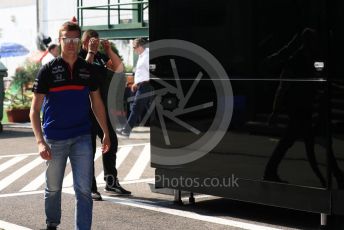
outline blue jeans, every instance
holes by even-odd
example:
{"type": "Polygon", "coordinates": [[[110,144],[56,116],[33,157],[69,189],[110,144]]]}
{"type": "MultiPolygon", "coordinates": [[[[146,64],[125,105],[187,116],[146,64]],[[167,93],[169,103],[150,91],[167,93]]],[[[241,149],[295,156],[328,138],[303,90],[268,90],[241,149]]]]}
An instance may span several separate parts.
{"type": "Polygon", "coordinates": [[[135,92],[134,101],[132,102],[130,115],[128,119],[127,123],[124,128],[125,131],[130,132],[133,127],[134,127],[139,120],[142,115],[144,115],[144,110],[148,111],[149,108],[152,100],[152,96],[143,96],[143,95],[152,91],[153,90],[149,83],[144,83],[140,85],[139,84],[137,91],[135,92]]]}
{"type": "Polygon", "coordinates": [[[89,135],[85,135],[63,140],[46,140],[52,151],[52,159],[47,162],[46,177],[45,200],[45,204],[46,222],[48,226],[56,226],[60,224],[61,214],[61,194],[64,175],[67,159],[69,157],[71,163],[73,175],[73,184],[76,196],[75,225],[75,229],[80,230],[87,230],[91,229],[92,219],[92,213],[93,203],[91,195],[91,189],[93,173],[93,158],[91,136],[89,135]]]}

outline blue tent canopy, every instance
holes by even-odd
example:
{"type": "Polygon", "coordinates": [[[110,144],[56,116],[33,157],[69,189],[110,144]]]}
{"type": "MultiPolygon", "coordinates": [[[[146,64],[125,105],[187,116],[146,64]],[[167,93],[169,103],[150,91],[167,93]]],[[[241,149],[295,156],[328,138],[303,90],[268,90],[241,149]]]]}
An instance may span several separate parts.
{"type": "Polygon", "coordinates": [[[12,57],[21,56],[25,55],[29,53],[29,51],[27,48],[20,44],[16,43],[5,42],[0,44],[0,57],[12,57]]]}

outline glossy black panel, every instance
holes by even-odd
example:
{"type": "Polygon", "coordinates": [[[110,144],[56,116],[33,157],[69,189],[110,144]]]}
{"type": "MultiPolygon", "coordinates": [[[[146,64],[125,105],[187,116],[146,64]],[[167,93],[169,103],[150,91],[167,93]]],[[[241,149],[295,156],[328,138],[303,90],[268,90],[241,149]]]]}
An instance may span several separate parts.
{"type": "MultiPolygon", "coordinates": [[[[254,79],[279,78],[282,66],[289,56],[306,43],[313,45],[314,58],[313,62],[326,62],[327,36],[326,7],[325,0],[266,0],[262,1],[248,0],[216,0],[210,1],[200,0],[166,0],[162,1],[156,0],[151,0],[150,7],[150,38],[152,42],[162,39],[179,39],[188,41],[205,49],[219,61],[231,79],[254,79]]],[[[150,61],[157,66],[155,73],[160,78],[168,78],[172,76],[168,71],[170,67],[169,57],[161,57],[157,58],[150,61]]],[[[197,71],[194,65],[185,64],[178,66],[182,79],[195,78],[197,71]]],[[[302,75],[297,78],[310,78],[302,75]]]]}
{"type": "Polygon", "coordinates": [[[329,131],[331,134],[331,138],[329,144],[328,152],[330,169],[332,177],[330,182],[334,188],[344,189],[344,178],[343,174],[344,166],[344,95],[344,70],[343,66],[344,60],[344,16],[343,12],[344,8],[344,1],[335,0],[333,1],[328,1],[328,19],[330,42],[330,59],[329,78],[332,80],[329,82],[330,100],[328,101],[329,113],[329,131]]]}
{"type": "MultiPolygon", "coordinates": [[[[219,127],[213,129],[212,124],[224,119],[228,119],[227,133],[219,137],[218,142],[206,155],[189,163],[183,164],[171,164],[171,167],[195,173],[206,174],[210,176],[224,176],[233,174],[239,178],[258,180],[263,180],[315,187],[325,187],[327,174],[326,167],[326,119],[322,102],[327,95],[326,82],[316,81],[231,81],[231,85],[233,93],[233,111],[231,117],[223,117],[222,115],[232,108],[223,105],[217,101],[225,100],[227,95],[223,95],[216,92],[216,85],[210,80],[200,82],[190,98],[189,103],[180,111],[186,111],[191,107],[212,102],[212,106],[203,109],[199,108],[195,111],[164,119],[165,127],[162,127],[161,120],[157,115],[151,124],[151,139],[152,145],[168,149],[193,151],[199,150],[213,143],[208,139],[219,132],[219,127]],[[280,108],[271,118],[274,103],[279,100],[280,108]],[[206,136],[205,140],[198,144],[193,144],[206,136]],[[168,137],[169,143],[165,140],[164,129],[168,137]],[[190,127],[195,128],[199,133],[194,133],[190,127]],[[180,123],[179,119],[186,124],[180,123]],[[285,90],[282,95],[281,90],[285,90]]],[[[177,100],[175,95],[168,95],[171,100],[177,101],[174,109],[177,109],[182,98],[177,100]]],[[[187,90],[192,85],[192,81],[180,81],[187,90]]],[[[163,97],[161,104],[163,106],[167,103],[168,99],[163,97]]],[[[161,107],[164,114],[167,109],[174,110],[170,107],[161,107]]],[[[155,87],[159,88],[161,80],[154,83],[155,87]]],[[[157,165],[161,168],[170,167],[165,165],[157,165]]]]}
{"type": "Polygon", "coordinates": [[[343,44],[344,36],[344,16],[343,12],[344,8],[344,2],[340,0],[335,0],[331,1],[327,1],[328,9],[328,31],[330,39],[330,65],[329,63],[330,69],[330,78],[334,80],[344,80],[344,70],[343,66],[344,60],[344,42],[343,44]]]}
{"type": "Polygon", "coordinates": [[[343,173],[344,167],[344,105],[344,81],[331,81],[329,87],[331,94],[331,99],[328,103],[330,107],[329,117],[331,121],[329,124],[330,126],[328,131],[332,133],[329,143],[328,151],[329,161],[330,168],[332,177],[330,183],[333,185],[330,187],[335,188],[344,189],[344,177],[343,173]]]}
{"type": "MultiPolygon", "coordinates": [[[[155,81],[154,86],[160,93],[158,102],[159,106],[152,123],[152,146],[174,150],[163,154],[183,154],[197,150],[210,152],[202,157],[182,164],[177,160],[161,167],[172,167],[195,172],[207,172],[211,175],[235,175],[240,178],[272,181],[306,186],[325,187],[327,183],[327,156],[331,156],[326,149],[329,143],[328,114],[329,89],[327,80],[328,74],[328,35],[327,6],[325,0],[267,0],[263,1],[243,0],[216,0],[212,1],[152,0],[150,5],[151,19],[150,38],[153,42],[151,47],[153,57],[150,64],[156,65],[151,76],[155,81]],[[187,52],[178,46],[178,52],[159,51],[153,43],[161,39],[181,39],[201,47],[211,54],[222,66],[226,72],[223,76],[215,71],[220,68],[214,68],[206,55],[198,57],[194,48],[186,47],[187,52]],[[185,112],[191,108],[199,108],[190,112],[185,112]],[[204,108],[196,107],[200,105],[209,105],[204,108]],[[186,97],[191,88],[193,93],[186,97]],[[166,118],[164,111],[171,116],[166,118]],[[226,133],[221,134],[224,128],[226,133]]],[[[167,43],[168,48],[175,48],[173,43],[167,43]]],[[[159,152],[153,148],[152,152],[159,152]]],[[[338,28],[335,33],[340,33],[338,28]]]]}
{"type": "Polygon", "coordinates": [[[331,134],[331,138],[329,144],[328,153],[331,176],[331,180],[330,183],[332,188],[337,188],[344,189],[344,178],[343,174],[344,166],[344,144],[343,140],[344,128],[344,77],[344,70],[343,66],[344,60],[344,46],[343,42],[344,36],[344,16],[343,12],[344,8],[344,1],[335,0],[333,1],[328,1],[328,21],[330,42],[329,75],[330,82],[329,83],[329,90],[331,98],[328,103],[330,109],[329,118],[330,120],[329,125],[329,131],[331,134]]]}
{"type": "Polygon", "coordinates": [[[344,1],[339,0],[178,0],[150,0],[150,31],[152,66],[151,76],[156,92],[156,109],[151,123],[152,165],[157,168],[156,175],[160,177],[165,176],[170,180],[183,177],[191,180],[213,178],[239,178],[239,188],[215,187],[162,185],[160,180],[156,180],[156,185],[209,194],[248,201],[325,213],[343,214],[344,166],[344,1]],[[161,46],[169,49],[158,49],[159,40],[174,39],[188,41],[183,46],[171,40],[161,46]],[[201,54],[195,45],[206,51],[201,54]],[[220,65],[214,66],[217,61],[220,65]]]}

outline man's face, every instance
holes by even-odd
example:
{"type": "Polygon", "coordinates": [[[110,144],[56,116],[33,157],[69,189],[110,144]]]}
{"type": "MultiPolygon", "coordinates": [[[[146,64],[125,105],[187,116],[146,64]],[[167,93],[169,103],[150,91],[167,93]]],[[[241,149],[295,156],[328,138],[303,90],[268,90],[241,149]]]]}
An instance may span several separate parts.
{"type": "Polygon", "coordinates": [[[91,51],[97,52],[99,50],[100,40],[98,37],[91,37],[87,38],[84,42],[84,46],[88,47],[87,48],[87,50],[93,50],[91,51]]]}
{"type": "Polygon", "coordinates": [[[135,53],[139,55],[141,53],[140,50],[141,52],[140,47],[137,43],[137,42],[134,41],[133,44],[133,49],[135,53]]]}
{"type": "Polygon", "coordinates": [[[55,57],[57,57],[59,54],[59,48],[57,45],[55,48],[51,50],[51,54],[55,57]]]}
{"type": "Polygon", "coordinates": [[[79,50],[80,44],[79,32],[77,31],[62,31],[61,34],[60,40],[61,48],[61,52],[62,54],[73,55],[77,55],[79,50]]]}

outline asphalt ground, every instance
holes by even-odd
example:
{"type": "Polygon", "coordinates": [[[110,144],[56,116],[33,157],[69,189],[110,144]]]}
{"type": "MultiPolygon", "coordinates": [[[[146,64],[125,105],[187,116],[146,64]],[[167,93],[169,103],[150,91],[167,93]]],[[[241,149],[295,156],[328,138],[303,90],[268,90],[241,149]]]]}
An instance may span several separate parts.
{"type": "MultiPolygon", "coordinates": [[[[320,221],[320,215],[229,200],[200,194],[196,196],[196,204],[189,204],[187,194],[183,199],[184,205],[173,204],[173,196],[159,193],[152,193],[149,184],[154,182],[154,171],[149,162],[140,164],[147,164],[139,174],[135,176],[134,170],[140,157],[146,154],[149,149],[149,128],[140,127],[133,132],[130,138],[119,138],[119,152],[129,151],[119,168],[119,179],[123,187],[133,192],[131,197],[126,197],[106,194],[103,190],[104,184],[103,180],[98,180],[98,187],[103,196],[103,201],[94,202],[93,217],[93,229],[99,230],[116,229],[255,229],[317,229],[320,221]]],[[[40,162],[33,164],[38,159],[37,150],[32,131],[27,124],[21,125],[13,124],[4,126],[4,132],[0,134],[0,227],[7,230],[44,229],[45,225],[44,204],[43,195],[44,183],[32,190],[23,192],[23,188],[39,177],[44,171],[44,163],[40,162]],[[8,166],[10,160],[12,160],[12,165],[8,166]]],[[[70,180],[63,189],[62,202],[62,217],[60,229],[74,229],[74,195],[70,180]]],[[[102,167],[101,156],[95,161],[97,174],[101,175],[102,167]]],[[[67,167],[65,181],[70,172],[70,167],[67,167]]]]}

